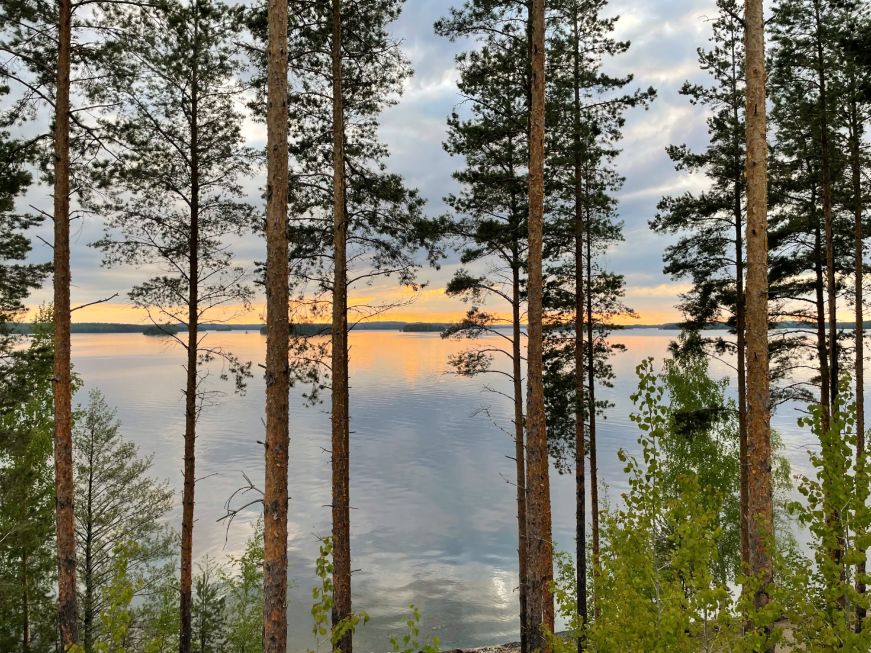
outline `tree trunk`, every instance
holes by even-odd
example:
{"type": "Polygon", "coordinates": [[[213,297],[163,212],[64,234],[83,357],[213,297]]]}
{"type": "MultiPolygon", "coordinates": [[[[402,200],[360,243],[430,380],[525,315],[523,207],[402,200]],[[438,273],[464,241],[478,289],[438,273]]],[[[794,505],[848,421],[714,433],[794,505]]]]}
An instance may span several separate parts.
{"type": "Polygon", "coordinates": [[[820,375],[820,400],[822,427],[824,431],[828,431],[830,422],[831,408],[831,394],[830,389],[831,381],[826,334],[825,291],[823,238],[818,222],[815,227],[814,255],[816,327],[817,327],[816,344],[820,375]]]}
{"type": "Polygon", "coordinates": [[[23,552],[21,560],[21,575],[22,597],[22,649],[23,653],[28,653],[30,650],[30,617],[28,575],[27,553],[23,552]]]}
{"type": "MultiPolygon", "coordinates": [[[[527,514],[526,458],[524,436],[524,420],[521,359],[521,321],[520,262],[516,244],[513,249],[512,272],[512,374],[514,400],[514,424],[517,514],[518,526],[518,561],[520,616],[520,633],[521,653],[529,653],[528,643],[528,603],[527,514]]],[[[516,216],[516,210],[511,213],[516,216]]]]}
{"type": "MultiPolygon", "coordinates": [[[[851,78],[850,129],[850,157],[852,192],[854,207],[854,271],[855,293],[855,410],[857,439],[856,444],[856,470],[864,470],[866,453],[865,448],[864,383],[864,298],[863,285],[864,277],[863,210],[861,176],[861,139],[862,123],[858,114],[854,74],[851,78]]],[[[867,591],[864,579],[866,572],[866,557],[863,553],[857,567],[856,591],[861,595],[867,591]]],[[[862,605],[856,608],[856,630],[860,633],[868,612],[862,605]]]]}
{"type": "Polygon", "coordinates": [[[76,557],[72,433],[72,404],[70,326],[71,318],[70,295],[71,274],[70,269],[70,155],[69,151],[71,40],[72,7],[70,0],[58,0],[58,51],[54,139],[54,295],[53,299],[54,321],[54,442],[58,579],[58,627],[62,646],[67,647],[78,643],[78,618],[76,598],[76,557]]]}
{"type": "MultiPolygon", "coordinates": [[[[586,346],[587,360],[587,383],[589,428],[588,432],[589,442],[590,472],[591,516],[592,546],[592,564],[594,580],[599,571],[600,546],[599,510],[596,422],[595,363],[595,350],[592,277],[592,242],[591,222],[588,208],[584,231],[585,239],[584,243],[586,250],[586,318],[587,340],[586,346]]],[[[594,591],[594,614],[598,617],[598,606],[594,591]]]]}
{"type": "MultiPolygon", "coordinates": [[[[578,613],[584,626],[588,622],[586,556],[586,502],[585,469],[586,448],[585,437],[585,425],[584,328],[583,224],[579,216],[580,206],[576,206],[575,225],[575,298],[574,351],[575,427],[576,544],[576,573],[578,613]]],[[[578,653],[584,650],[584,637],[578,639],[578,653]]]]}
{"type": "Polygon", "coordinates": [[[769,603],[769,586],[772,581],[773,509],[771,462],[768,330],[768,273],[767,188],[768,183],[765,90],[764,25],[762,0],[748,0],[745,4],[746,111],[747,255],[747,277],[746,300],[748,372],[747,380],[748,420],[748,531],[750,562],[750,573],[754,580],[754,604],[759,610],[769,603]]]}
{"type": "Polygon", "coordinates": [[[554,632],[554,607],[551,586],[553,579],[553,547],[551,535],[551,516],[548,447],[545,416],[542,345],[543,313],[543,286],[542,253],[544,198],[545,76],[545,0],[533,0],[530,19],[532,28],[531,50],[532,92],[529,147],[528,288],[527,452],[528,456],[528,561],[529,583],[527,601],[530,650],[550,653],[551,647],[544,631],[554,632]]]}
{"type": "MultiPolygon", "coordinates": [[[[735,227],[736,305],[736,342],[738,394],[739,451],[740,477],[740,496],[739,500],[742,572],[746,573],[749,566],[749,546],[747,517],[748,495],[747,423],[746,372],[746,305],[744,279],[744,249],[743,230],[744,226],[742,200],[742,175],[741,162],[737,159],[733,187],[734,202],[733,215],[735,227]]],[[[738,125],[738,105],[733,107],[733,117],[738,125]]]]}
{"type": "MultiPolygon", "coordinates": [[[[828,309],[829,361],[829,380],[830,406],[834,409],[839,384],[837,326],[837,297],[834,243],[833,195],[829,136],[827,83],[822,38],[818,32],[816,38],[818,65],[820,136],[820,151],[822,198],[825,234],[826,272],[826,284],[828,309]]],[[[815,1],[814,6],[817,31],[820,25],[819,3],[815,1]]]]}
{"type": "MultiPolygon", "coordinates": [[[[198,289],[199,265],[199,192],[198,93],[199,89],[198,66],[199,43],[198,16],[194,15],[193,60],[191,86],[190,149],[191,183],[188,288],[188,331],[186,372],[182,515],[180,576],[180,616],[179,653],[190,653],[192,642],[192,551],[194,514],[195,468],[195,452],[198,380],[198,318],[199,312],[198,289]]],[[[195,2],[195,12],[199,9],[195,2]]]]}
{"type": "MultiPolygon", "coordinates": [[[[574,340],[575,440],[576,535],[576,603],[583,627],[587,625],[586,529],[585,444],[584,315],[583,229],[582,158],[580,79],[580,62],[577,5],[573,5],[572,28],[573,44],[572,48],[574,99],[573,105],[574,195],[575,301],[574,340]]],[[[578,653],[582,653],[585,644],[583,634],[577,642],[578,653]]]]}
{"type": "Polygon", "coordinates": [[[289,420],[288,230],[287,209],[288,183],[288,115],[287,106],[288,80],[287,30],[288,26],[287,2],[283,0],[268,0],[267,139],[266,236],[267,244],[266,279],[267,313],[265,478],[264,499],[264,611],[263,653],[287,653],[287,537],[289,420]]]}
{"type": "MultiPolygon", "coordinates": [[[[819,2],[814,2],[814,12],[817,31],[816,36],[816,51],[818,64],[820,151],[822,198],[825,235],[826,279],[826,286],[828,318],[829,392],[830,411],[835,411],[839,387],[839,360],[837,326],[837,295],[835,261],[833,201],[833,187],[831,165],[832,154],[830,150],[827,83],[822,37],[820,33],[821,19],[819,2]]],[[[843,536],[839,536],[836,545],[831,553],[834,562],[839,566],[842,580],[846,577],[846,570],[843,565],[845,542],[843,536]]],[[[833,507],[829,520],[836,525],[840,523],[840,511],[833,507]]],[[[847,598],[842,595],[838,602],[843,605],[847,598]]]]}
{"type": "MultiPolygon", "coordinates": [[[[333,199],[334,227],[333,231],[334,265],[332,320],[331,398],[332,404],[331,424],[332,432],[332,526],[333,548],[333,594],[332,623],[334,627],[352,614],[349,491],[349,377],[347,299],[347,256],[346,251],[348,225],[346,211],[345,154],[344,112],[342,74],[342,0],[332,0],[331,13],[332,34],[331,45],[332,83],[333,199]]],[[[351,653],[353,636],[350,631],[334,646],[343,653],[351,653]]]]}
{"type": "Polygon", "coordinates": [[[747,418],[746,361],[746,328],[744,286],[743,241],[741,234],[743,221],[736,223],[736,254],[737,258],[736,271],[736,333],[738,397],[739,450],[740,464],[740,502],[741,558],[743,569],[747,570],[749,562],[749,546],[747,516],[748,498],[747,418]]]}
{"type": "Polygon", "coordinates": [[[84,553],[85,557],[82,581],[84,585],[83,616],[83,631],[82,636],[85,653],[91,653],[94,641],[94,590],[93,551],[94,538],[93,526],[94,456],[95,455],[93,434],[89,434],[88,459],[89,472],[88,477],[86,515],[84,553]]]}

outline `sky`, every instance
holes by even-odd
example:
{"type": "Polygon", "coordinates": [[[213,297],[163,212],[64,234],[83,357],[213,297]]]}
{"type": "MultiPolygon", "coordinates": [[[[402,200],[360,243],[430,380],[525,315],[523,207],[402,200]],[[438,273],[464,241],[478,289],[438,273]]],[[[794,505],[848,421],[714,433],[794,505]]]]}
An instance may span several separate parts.
{"type": "MultiPolygon", "coordinates": [[[[697,63],[697,48],[706,45],[714,12],[714,0],[611,0],[607,13],[619,15],[616,37],[633,42],[627,53],[605,64],[607,73],[634,74],[637,88],[655,87],[659,95],[648,110],[637,109],[629,111],[617,169],[627,180],[618,197],[620,218],[624,221],[625,242],[606,255],[606,267],[627,277],[627,304],[639,313],[638,323],[647,324],[678,320],[680,314],[674,307],[689,284],[671,279],[662,274],[662,254],[670,239],[649,231],[648,222],[655,214],[657,201],[664,195],[703,188],[703,178],[675,172],[664,150],[671,143],[685,143],[700,150],[707,142],[705,114],[677,92],[685,80],[705,81],[697,63]]],[[[474,45],[469,42],[451,42],[434,34],[431,25],[459,0],[406,0],[404,12],[391,27],[415,70],[400,101],[383,114],[381,136],[390,149],[389,169],[400,174],[427,199],[427,211],[436,216],[447,210],[442,198],[457,188],[450,174],[463,165],[462,160],[449,156],[442,147],[447,117],[460,101],[456,87],[455,54],[474,45]]],[[[74,312],[74,322],[146,322],[145,315],[128,304],[127,291],[142,278],[142,270],[100,267],[100,253],[88,245],[100,236],[100,225],[95,217],[75,222],[72,237],[73,307],[119,294],[114,300],[74,312]]],[[[379,318],[413,321],[449,321],[457,318],[467,309],[460,301],[444,296],[444,286],[457,267],[456,256],[450,256],[438,270],[424,268],[420,276],[429,283],[415,298],[388,281],[356,293],[358,302],[362,295],[377,296],[381,301],[401,298],[406,305],[379,318]]],[[[264,260],[266,244],[256,236],[249,236],[234,245],[237,255],[244,260],[264,260]]],[[[262,298],[258,298],[248,314],[234,309],[220,317],[231,321],[249,323],[263,320],[262,298]]],[[[245,130],[250,144],[265,144],[265,126],[250,121],[245,130]]],[[[47,188],[34,188],[25,201],[42,206],[49,201],[47,188]]],[[[31,305],[51,301],[50,285],[34,293],[31,305]]],[[[249,181],[251,199],[257,199],[262,177],[249,181]]],[[[49,257],[49,249],[36,243],[34,258],[49,257]]],[[[44,226],[42,236],[49,239],[48,226],[44,226]]]]}

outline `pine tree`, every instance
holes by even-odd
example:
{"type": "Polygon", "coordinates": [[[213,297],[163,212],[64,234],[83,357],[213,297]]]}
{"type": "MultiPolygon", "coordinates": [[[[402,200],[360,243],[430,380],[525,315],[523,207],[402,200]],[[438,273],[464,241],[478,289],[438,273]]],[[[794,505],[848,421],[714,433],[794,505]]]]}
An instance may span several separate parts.
{"type": "Polygon", "coordinates": [[[218,653],[225,650],[226,599],[225,590],[220,567],[211,557],[205,556],[203,560],[198,563],[198,572],[194,584],[194,601],[192,610],[193,622],[193,637],[192,650],[196,653],[218,653]]]}
{"type": "Polygon", "coordinates": [[[234,103],[242,90],[234,78],[239,60],[232,40],[238,30],[241,13],[219,2],[196,0],[192,4],[167,3],[146,16],[121,10],[106,12],[105,19],[125,28],[115,45],[107,73],[112,83],[92,86],[93,99],[112,105],[113,113],[103,126],[121,146],[105,171],[109,187],[97,209],[106,218],[104,238],[94,244],[104,252],[106,265],[158,266],[166,272],[142,281],[129,292],[133,304],[145,310],[154,324],[183,324],[188,336],[172,336],[186,352],[185,416],[181,564],[181,651],[190,651],[190,625],[194,504],[196,423],[206,395],[202,387],[204,365],[218,356],[226,362],[240,388],[251,365],[240,361],[230,352],[209,344],[198,326],[211,316],[225,320],[224,307],[247,306],[252,295],[243,268],[234,261],[229,242],[252,224],[252,209],[242,201],[241,179],[250,171],[252,154],[242,145],[241,118],[234,103]]]}
{"type": "MultiPolygon", "coordinates": [[[[289,256],[295,304],[303,320],[331,311],[331,372],[334,571],[335,592],[332,618],[335,625],[351,614],[350,502],[349,491],[350,409],[348,332],[357,323],[394,307],[394,303],[373,304],[348,302],[349,291],[391,277],[413,289],[418,288],[416,251],[423,249],[432,263],[439,255],[436,224],[422,214],[423,199],[398,176],[386,170],[387,151],[378,134],[380,112],[395,102],[409,73],[408,63],[387,28],[398,16],[403,3],[399,0],[331,4],[294,1],[290,22],[290,89],[288,119],[292,127],[290,158],[295,180],[289,196],[292,246],[289,256]]],[[[255,38],[263,38],[262,13],[253,12],[252,23],[255,38]]],[[[350,652],[352,632],[347,632],[340,647],[350,652]]]]}
{"type": "Polygon", "coordinates": [[[554,607],[552,591],[553,571],[553,552],[550,497],[549,466],[542,360],[543,293],[542,241],[544,224],[545,114],[545,0],[533,0],[529,13],[530,31],[531,91],[529,139],[527,287],[528,305],[527,394],[527,420],[528,564],[527,624],[530,650],[549,653],[551,646],[546,634],[554,630],[554,607]]]}
{"type": "Polygon", "coordinates": [[[705,151],[696,154],[685,145],[671,146],[667,150],[678,171],[703,172],[712,183],[703,193],[664,197],[660,202],[656,218],[650,222],[652,228],[663,233],[682,234],[677,243],[668,247],[664,256],[665,272],[675,278],[691,278],[693,288],[684,296],[681,308],[686,321],[683,329],[697,332],[713,325],[727,324],[735,339],[734,343],[721,338],[689,338],[688,342],[699,342],[711,353],[735,352],[736,362],[741,469],[740,495],[741,499],[742,560],[748,562],[746,515],[747,492],[746,425],[746,362],[744,277],[745,271],[744,231],[745,227],[744,132],[744,64],[743,29],[740,17],[744,5],[736,0],[719,0],[717,17],[713,24],[712,46],[709,50],[699,49],[699,65],[711,78],[711,86],[686,82],[680,91],[695,106],[705,106],[712,112],[707,121],[710,142],[705,151]]]}
{"type": "Polygon", "coordinates": [[[54,231],[53,248],[54,367],[54,448],[56,476],[56,513],[59,575],[58,584],[61,644],[65,646],[77,643],[76,567],[74,525],[74,486],[72,456],[72,382],[70,328],[71,318],[70,291],[71,279],[70,258],[70,96],[72,21],[73,8],[71,0],[58,0],[58,36],[57,67],[54,104],[54,126],[53,213],[54,231]]]}
{"type": "Polygon", "coordinates": [[[772,550],[774,534],[771,452],[768,346],[768,258],[767,225],[768,151],[766,129],[764,31],[762,0],[746,0],[744,12],[746,96],[745,114],[746,128],[746,159],[745,176],[747,192],[747,225],[746,229],[747,271],[746,297],[748,374],[747,379],[748,541],[749,559],[749,574],[753,581],[755,607],[762,610],[769,601],[769,586],[772,581],[772,550]]]}
{"type": "MultiPolygon", "coordinates": [[[[13,352],[18,339],[11,324],[22,315],[24,308],[23,303],[31,290],[40,286],[49,271],[48,266],[29,262],[31,246],[27,231],[42,222],[42,216],[22,214],[16,211],[15,203],[33,181],[25,166],[34,156],[34,143],[10,137],[9,130],[16,126],[23,106],[13,106],[7,111],[0,111],[0,369],[5,369],[6,364],[15,360],[13,352]]],[[[0,407],[7,405],[7,392],[15,392],[15,388],[0,381],[0,407]]],[[[5,98],[10,91],[0,70],[0,98],[5,98]]]]}
{"type": "Polygon", "coordinates": [[[461,267],[447,285],[446,293],[472,304],[463,319],[443,332],[446,338],[473,339],[489,335],[499,335],[498,345],[490,341],[470,347],[449,359],[452,369],[464,376],[503,372],[494,362],[503,357],[509,361],[512,392],[515,477],[518,529],[518,585],[521,652],[528,652],[527,597],[527,508],[522,339],[524,331],[527,232],[528,94],[528,44],[525,16],[515,21],[507,19],[494,34],[480,28],[477,5],[470,3],[435,25],[437,33],[452,39],[474,32],[482,43],[478,49],[458,55],[457,64],[460,72],[459,91],[470,103],[470,116],[461,116],[455,110],[448,119],[448,135],[444,146],[449,155],[465,157],[465,168],[454,173],[454,179],[462,185],[462,191],[445,198],[453,212],[444,231],[459,254],[461,265],[486,264],[488,273],[476,275],[461,267]],[[511,317],[502,319],[497,311],[489,310],[497,302],[511,317]],[[510,336],[496,328],[505,322],[511,326],[510,336]]]}
{"type": "MultiPolygon", "coordinates": [[[[607,406],[596,399],[595,382],[609,384],[614,375],[607,359],[612,352],[624,348],[608,338],[616,317],[634,314],[622,301],[625,285],[622,275],[609,273],[596,258],[622,239],[622,226],[617,218],[613,194],[624,180],[612,169],[627,109],[646,105],[656,95],[653,89],[625,91],[633,77],[612,77],[601,70],[606,59],[626,53],[630,43],[616,40],[612,34],[618,19],[603,17],[607,2],[597,1],[565,0],[551,5],[549,108],[552,127],[549,139],[550,173],[548,177],[549,231],[545,250],[549,260],[546,300],[550,325],[546,340],[548,424],[551,447],[559,457],[574,449],[576,481],[577,560],[586,560],[584,461],[586,435],[590,444],[593,562],[596,569],[599,552],[599,512],[596,437],[596,415],[607,406]]],[[[578,606],[586,619],[586,562],[578,562],[578,606]]]]}
{"type": "Polygon", "coordinates": [[[100,617],[106,607],[106,589],[112,575],[116,550],[131,541],[137,544],[126,560],[131,573],[145,577],[154,563],[167,556],[174,541],[162,522],[172,503],[172,492],[165,483],[159,483],[150,477],[151,459],[141,457],[136,446],[122,437],[115,411],[107,404],[100,391],[91,390],[86,408],[77,416],[74,431],[74,460],[77,483],[76,492],[76,531],[78,548],[81,619],[80,637],[84,651],[90,652],[101,638],[100,617]]]}
{"type": "MultiPolygon", "coordinates": [[[[343,81],[343,13],[341,0],[332,0],[330,21],[331,25],[330,53],[332,86],[333,210],[333,269],[331,366],[332,490],[332,539],[334,543],[333,576],[334,599],[331,618],[334,629],[352,614],[351,579],[349,479],[350,437],[349,390],[347,239],[348,235],[345,145],[346,136],[343,81]]],[[[344,653],[352,653],[353,631],[349,630],[336,646],[344,653]]]]}
{"type": "Polygon", "coordinates": [[[4,369],[3,384],[11,386],[4,394],[4,403],[0,412],[0,650],[24,652],[53,649],[57,638],[57,610],[55,602],[55,585],[57,577],[56,550],[51,546],[55,536],[54,509],[54,479],[52,465],[52,334],[49,309],[43,309],[28,347],[17,355],[4,369]]]}
{"type": "MultiPolygon", "coordinates": [[[[795,199],[779,218],[774,245],[779,249],[775,278],[791,275],[792,288],[812,287],[815,312],[817,361],[819,376],[822,431],[828,432],[827,416],[837,399],[844,353],[837,321],[838,299],[845,292],[843,279],[855,274],[855,202],[849,201],[851,169],[848,140],[850,128],[848,110],[850,82],[841,43],[844,28],[855,9],[853,3],[829,2],[825,0],[782,0],[777,6],[773,23],[775,47],[772,76],[776,90],[773,116],[776,124],[782,159],[778,164],[785,183],[795,199]],[[802,266],[801,241],[811,242],[810,259],[813,271],[810,284],[805,281],[808,266],[802,266]]],[[[831,551],[836,560],[843,560],[843,541],[831,551]]],[[[838,520],[837,508],[830,519],[838,520]]]]}
{"type": "Polygon", "coordinates": [[[266,202],[266,239],[267,253],[265,281],[267,299],[266,416],[264,511],[264,614],[263,653],[287,653],[287,554],[289,419],[289,394],[288,249],[288,7],[285,0],[267,0],[266,90],[267,158],[266,202]]]}
{"type": "Polygon", "coordinates": [[[773,121],[777,130],[778,149],[775,172],[780,195],[785,195],[784,207],[773,215],[772,250],[778,252],[773,259],[772,282],[779,298],[801,303],[804,294],[811,295],[813,311],[796,310],[796,317],[812,321],[815,326],[815,350],[819,372],[818,380],[823,416],[837,393],[841,353],[836,316],[838,294],[843,289],[839,278],[852,272],[852,229],[836,202],[836,190],[845,172],[844,162],[838,151],[842,124],[840,108],[844,93],[844,84],[839,73],[841,54],[837,44],[846,10],[840,3],[823,0],[783,0],[777,4],[773,24],[774,53],[772,57],[773,121]]]}
{"type": "Polygon", "coordinates": [[[526,490],[522,354],[526,237],[526,213],[527,111],[525,97],[525,38],[500,38],[486,40],[480,50],[459,55],[457,63],[460,70],[460,92],[471,101],[471,117],[462,119],[455,111],[448,119],[448,136],[444,146],[451,155],[465,157],[466,168],[454,173],[454,178],[462,184],[463,192],[445,199],[454,212],[445,230],[459,252],[462,265],[483,262],[489,267],[486,275],[473,275],[463,268],[457,271],[446,288],[447,293],[472,304],[464,319],[446,330],[442,336],[466,339],[499,334],[501,345],[488,343],[470,347],[449,361],[457,373],[470,376],[493,371],[494,359],[504,357],[510,361],[513,409],[515,477],[517,500],[521,649],[526,650],[527,641],[526,618],[526,490]],[[506,321],[487,309],[494,301],[505,306],[511,317],[506,321]],[[504,322],[510,323],[511,336],[495,328],[504,322]]]}
{"type": "MultiPolygon", "coordinates": [[[[863,289],[865,274],[864,252],[865,226],[865,199],[861,181],[863,170],[869,164],[861,146],[866,124],[871,118],[871,66],[863,65],[862,50],[856,48],[856,44],[861,42],[862,34],[871,34],[871,19],[868,14],[857,11],[848,22],[841,42],[846,69],[844,75],[846,79],[846,100],[845,104],[849,166],[849,189],[847,193],[847,203],[853,215],[853,236],[854,258],[853,278],[855,319],[854,332],[854,366],[856,433],[856,468],[862,472],[866,463],[865,406],[864,395],[864,364],[865,360],[864,297],[863,289]]],[[[856,577],[857,593],[864,594],[866,590],[866,565],[867,551],[857,564],[856,577]]],[[[857,609],[857,627],[861,628],[868,612],[860,605],[857,609]]]]}

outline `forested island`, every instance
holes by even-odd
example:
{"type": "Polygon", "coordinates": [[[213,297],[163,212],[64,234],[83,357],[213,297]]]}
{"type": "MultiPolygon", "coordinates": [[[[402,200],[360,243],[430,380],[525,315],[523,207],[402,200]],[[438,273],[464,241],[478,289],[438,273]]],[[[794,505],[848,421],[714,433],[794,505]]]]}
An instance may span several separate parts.
{"type": "MultiPolygon", "coordinates": [[[[653,0],[624,0],[622,18],[607,0],[446,0],[427,35],[451,47],[452,65],[424,83],[415,78],[410,55],[427,69],[442,50],[401,34],[435,4],[384,0],[162,0],[142,3],[111,0],[5,0],[0,7],[0,625],[0,651],[19,653],[283,653],[307,650],[351,653],[376,619],[392,630],[378,646],[393,653],[437,653],[443,643],[423,626],[427,608],[450,594],[452,618],[490,619],[489,604],[510,601],[519,653],[871,651],[871,484],[865,410],[868,205],[871,200],[871,7],[855,0],[717,0],[673,4],[669,20],[654,25],[653,0]],[[468,598],[464,574],[448,583],[415,575],[417,558],[446,555],[440,574],[469,557],[463,537],[402,557],[359,515],[387,513],[423,529],[452,511],[489,524],[494,496],[465,492],[459,502],[408,515],[392,483],[398,478],[432,481],[432,469],[401,469],[391,456],[425,449],[407,433],[422,423],[431,441],[471,478],[479,473],[468,444],[483,435],[480,421],[463,439],[440,439],[444,422],[463,417],[452,406],[433,416],[419,397],[394,424],[386,414],[420,371],[407,350],[381,345],[369,358],[395,364],[396,380],[353,374],[352,334],[372,330],[425,334],[394,337],[432,358],[426,343],[454,344],[429,392],[434,399],[450,377],[501,403],[475,411],[503,440],[500,498],[512,504],[510,566],[489,551],[473,561],[495,596],[468,598]],[[163,348],[175,352],[173,396],[148,414],[173,413],[179,487],[157,479],[151,453],[124,437],[116,408],[96,386],[116,350],[88,369],[76,357],[96,340],[82,334],[144,334],[127,375],[135,378],[132,396],[154,392],[137,377],[163,348]],[[202,542],[203,458],[235,463],[241,446],[255,450],[258,470],[227,488],[222,525],[257,514],[243,547],[214,560],[220,542],[202,542]],[[628,329],[671,331],[666,360],[641,359],[627,397],[634,442],[618,443],[616,479],[604,479],[602,454],[628,329]],[[305,437],[295,421],[304,409],[329,413],[313,495],[329,512],[330,530],[313,534],[296,517],[290,464],[305,437]],[[435,111],[429,97],[444,86],[453,91],[451,108],[436,117],[450,169],[398,170],[397,142],[429,138],[435,111]],[[379,545],[379,596],[430,592],[402,613],[360,601],[354,538],[379,545]],[[289,566],[301,531],[318,538],[310,605],[289,604],[289,566]],[[216,433],[210,412],[247,393],[255,378],[261,412],[237,433],[216,433]],[[666,50],[678,32],[695,40],[695,62],[632,59],[639,24],[666,50]],[[552,482],[558,473],[571,481],[572,551],[556,550],[552,482]],[[631,125],[637,138],[662,135],[669,170],[634,167],[646,154],[625,150],[631,125]],[[663,285],[631,287],[654,271],[628,268],[653,235],[661,239],[663,285]],[[795,471],[771,416],[794,410],[805,450],[795,471]],[[354,494],[361,461],[379,469],[377,504],[358,511],[354,494]],[[393,320],[442,319],[438,309],[415,311],[431,294],[430,275],[441,279],[437,295],[458,310],[448,323],[393,320]],[[360,424],[391,440],[389,454],[374,461],[360,424]],[[289,611],[311,620],[311,642],[289,638],[289,611]],[[424,122],[385,130],[384,117],[412,107],[424,122]],[[142,318],[139,325],[76,321],[99,311],[142,318]],[[655,194],[641,225],[626,226],[627,211],[655,194]],[[645,318],[633,302],[675,297],[645,318]],[[651,177],[643,191],[625,185],[641,169],[651,177]],[[671,102],[663,125],[649,115],[663,101],[671,102]],[[354,413],[367,399],[374,408],[367,423],[354,413]]],[[[437,631],[452,645],[465,644],[448,618],[437,631]]],[[[149,431],[147,443],[159,452],[163,433],[149,431]]]]}

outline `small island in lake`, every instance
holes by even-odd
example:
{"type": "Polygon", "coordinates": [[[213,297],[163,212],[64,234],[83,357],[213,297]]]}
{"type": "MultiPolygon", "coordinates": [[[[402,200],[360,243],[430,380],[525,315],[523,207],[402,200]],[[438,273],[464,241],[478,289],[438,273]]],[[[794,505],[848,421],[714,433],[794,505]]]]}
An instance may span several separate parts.
{"type": "Polygon", "coordinates": [[[179,326],[171,324],[166,324],[162,325],[150,325],[145,327],[142,332],[145,336],[170,336],[178,334],[181,330],[179,326]]]}
{"type": "Polygon", "coordinates": [[[447,325],[435,323],[423,323],[417,322],[415,323],[410,323],[403,325],[400,329],[401,332],[409,333],[422,332],[436,332],[440,333],[444,331],[447,325]]]}

